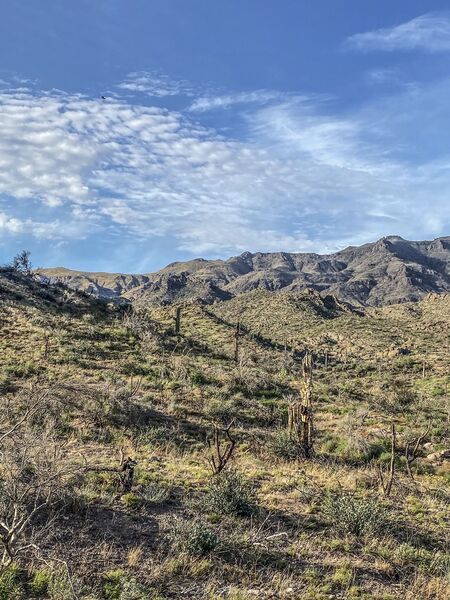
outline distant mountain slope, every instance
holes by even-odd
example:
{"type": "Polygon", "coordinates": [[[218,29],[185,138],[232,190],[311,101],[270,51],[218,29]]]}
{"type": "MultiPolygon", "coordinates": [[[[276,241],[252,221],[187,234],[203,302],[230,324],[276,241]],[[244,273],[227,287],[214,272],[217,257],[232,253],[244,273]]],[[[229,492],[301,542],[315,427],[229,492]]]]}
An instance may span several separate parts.
{"type": "Polygon", "coordinates": [[[53,282],[60,281],[71,287],[89,292],[98,297],[116,300],[144,300],[153,304],[166,304],[186,300],[201,300],[207,303],[229,299],[256,289],[271,291],[301,291],[308,288],[328,294],[333,294],[342,301],[357,305],[375,306],[419,300],[429,293],[450,292],[450,237],[438,238],[432,241],[408,241],[396,236],[388,236],[376,242],[356,247],[350,247],[330,255],[322,255],[311,253],[253,253],[247,252],[224,261],[199,259],[171,264],[157,272],[144,275],[131,275],[77,272],[64,269],[44,269],[39,272],[53,282]]]}
{"type": "Polygon", "coordinates": [[[39,273],[51,283],[62,283],[71,288],[92,294],[93,296],[107,300],[120,298],[129,290],[141,286],[149,281],[149,277],[144,275],[130,275],[115,273],[107,273],[79,272],[64,268],[50,268],[40,270],[39,273]]]}

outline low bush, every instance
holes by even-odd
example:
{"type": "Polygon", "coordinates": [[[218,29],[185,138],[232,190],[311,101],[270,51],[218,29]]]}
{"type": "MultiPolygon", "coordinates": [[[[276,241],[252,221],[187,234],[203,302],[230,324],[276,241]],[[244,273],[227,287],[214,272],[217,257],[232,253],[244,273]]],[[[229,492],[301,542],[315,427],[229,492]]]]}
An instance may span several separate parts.
{"type": "Polygon", "coordinates": [[[30,590],[35,597],[41,597],[46,595],[48,590],[51,578],[51,572],[47,569],[41,569],[34,572],[33,577],[29,585],[30,590]]]}
{"type": "Polygon", "coordinates": [[[150,591],[147,587],[138,582],[137,580],[132,578],[124,582],[122,588],[119,598],[119,600],[150,600],[155,597],[150,591]]]}
{"type": "Polygon", "coordinates": [[[12,376],[18,378],[29,378],[33,376],[38,375],[44,370],[44,367],[35,363],[31,361],[23,362],[11,363],[7,364],[4,369],[6,375],[12,376]]]}
{"type": "Polygon", "coordinates": [[[350,493],[344,492],[331,493],[326,496],[323,505],[323,513],[332,527],[339,532],[361,536],[372,533],[373,534],[385,529],[388,523],[388,517],[386,509],[375,499],[367,498],[362,498],[350,493]]]}
{"type": "Polygon", "coordinates": [[[254,487],[237,471],[232,470],[225,471],[212,478],[211,482],[202,503],[205,510],[218,515],[235,515],[246,516],[255,512],[257,507],[254,501],[254,487]]]}
{"type": "Polygon", "coordinates": [[[105,580],[103,587],[103,594],[107,600],[120,600],[121,595],[125,579],[125,572],[121,569],[115,569],[117,570],[112,570],[106,573],[104,578],[105,580]]]}
{"type": "Polygon", "coordinates": [[[238,413],[239,407],[234,398],[219,397],[215,397],[205,404],[204,409],[204,414],[213,420],[221,422],[224,424],[229,423],[238,413]]]}
{"type": "Polygon", "coordinates": [[[70,577],[66,569],[58,569],[51,573],[48,583],[48,587],[47,596],[52,600],[76,600],[79,596],[83,594],[83,586],[80,580],[75,577],[70,577]]]}
{"type": "Polygon", "coordinates": [[[19,577],[19,568],[15,565],[11,565],[0,574],[0,600],[19,600],[23,598],[22,589],[19,577]]]}
{"type": "Polygon", "coordinates": [[[173,490],[171,486],[167,484],[154,482],[144,487],[140,490],[140,495],[144,503],[152,505],[160,505],[165,503],[171,500],[173,495],[173,490]]]}
{"type": "Polygon", "coordinates": [[[189,555],[198,557],[207,555],[215,549],[219,543],[219,539],[215,532],[201,520],[189,521],[185,521],[179,518],[173,520],[171,528],[168,535],[171,546],[174,550],[178,550],[189,555]]]}
{"type": "Polygon", "coordinates": [[[189,378],[192,385],[197,386],[206,385],[210,383],[210,380],[201,372],[196,370],[192,370],[189,374],[189,378]]]}
{"type": "Polygon", "coordinates": [[[168,443],[173,439],[173,433],[171,429],[166,426],[163,425],[159,426],[151,426],[142,431],[139,436],[139,443],[143,445],[149,445],[159,447],[164,446],[168,443]]]}
{"type": "Polygon", "coordinates": [[[397,547],[394,556],[394,562],[403,569],[407,567],[416,568],[425,573],[437,576],[450,577],[450,555],[439,552],[434,552],[421,548],[417,548],[407,543],[403,543],[397,547]]]}

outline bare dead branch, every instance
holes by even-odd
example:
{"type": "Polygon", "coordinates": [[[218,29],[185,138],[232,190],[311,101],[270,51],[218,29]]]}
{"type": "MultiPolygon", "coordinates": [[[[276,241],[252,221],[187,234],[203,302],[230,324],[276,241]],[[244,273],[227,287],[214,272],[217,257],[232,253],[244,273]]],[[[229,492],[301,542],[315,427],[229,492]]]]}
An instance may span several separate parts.
{"type": "Polygon", "coordinates": [[[214,424],[213,439],[207,439],[207,444],[211,454],[208,458],[208,462],[210,466],[213,475],[217,475],[224,469],[231,458],[235,449],[236,441],[231,434],[231,429],[234,424],[234,419],[224,428],[220,428],[214,424]],[[222,445],[221,436],[226,438],[225,446],[222,445]]]}
{"type": "Polygon", "coordinates": [[[427,436],[430,430],[430,425],[429,423],[425,432],[424,432],[416,438],[415,442],[407,442],[405,446],[405,456],[406,466],[407,472],[412,481],[415,483],[415,480],[411,468],[412,464],[416,461],[418,454],[419,449],[424,440],[427,436]]]}

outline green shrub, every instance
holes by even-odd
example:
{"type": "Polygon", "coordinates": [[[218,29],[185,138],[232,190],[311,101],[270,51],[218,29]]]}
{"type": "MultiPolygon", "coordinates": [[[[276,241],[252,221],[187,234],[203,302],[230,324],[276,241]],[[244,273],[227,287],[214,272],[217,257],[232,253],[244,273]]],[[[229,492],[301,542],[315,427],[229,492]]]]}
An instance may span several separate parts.
{"type": "Polygon", "coordinates": [[[51,578],[51,573],[46,569],[36,570],[31,581],[29,585],[30,589],[34,596],[42,597],[46,595],[48,590],[51,578]]]}
{"type": "Polygon", "coordinates": [[[167,484],[155,482],[151,484],[145,486],[140,492],[141,497],[144,503],[155,505],[160,505],[165,503],[169,501],[172,497],[173,491],[171,486],[167,484]]]}
{"type": "Polygon", "coordinates": [[[355,574],[353,569],[351,565],[347,563],[344,563],[337,568],[331,577],[332,583],[340,587],[347,588],[352,584],[355,578],[355,574]]]}
{"type": "Polygon", "coordinates": [[[0,573],[0,600],[18,600],[23,598],[22,589],[19,578],[19,568],[15,565],[11,565],[0,573]]]}
{"type": "Polygon", "coordinates": [[[14,388],[11,377],[6,373],[1,373],[0,371],[0,394],[4,394],[14,390],[14,388]]]}
{"type": "Polygon", "coordinates": [[[444,397],[446,394],[446,389],[445,384],[441,384],[437,383],[435,385],[431,387],[430,391],[430,395],[435,398],[444,397]]]}
{"type": "Polygon", "coordinates": [[[104,597],[108,600],[152,600],[156,597],[148,588],[133,578],[128,579],[125,572],[121,569],[118,569],[107,572],[105,575],[105,582],[103,586],[103,591],[104,597]]]}
{"type": "Polygon", "coordinates": [[[394,406],[398,407],[401,410],[406,409],[410,405],[416,401],[418,397],[416,392],[407,384],[401,383],[393,386],[393,398],[394,406]]]}
{"type": "Polygon", "coordinates": [[[289,491],[296,490],[303,502],[312,504],[320,500],[323,495],[323,490],[314,480],[303,473],[300,473],[292,479],[288,488],[289,491]]]}
{"type": "Polygon", "coordinates": [[[274,455],[281,459],[289,461],[297,459],[301,457],[300,445],[291,437],[287,431],[277,431],[272,437],[269,442],[269,448],[274,455]]]}
{"type": "Polygon", "coordinates": [[[119,598],[119,600],[150,600],[155,596],[150,595],[150,591],[144,586],[134,579],[129,579],[124,582],[122,588],[119,598]]]}
{"type": "Polygon", "coordinates": [[[353,494],[345,492],[331,493],[326,496],[323,505],[323,512],[332,527],[336,530],[342,533],[349,533],[357,536],[361,536],[370,533],[375,533],[385,528],[388,522],[386,509],[374,499],[366,498],[360,498],[353,494]]]}
{"type": "MultiPolygon", "coordinates": [[[[326,440],[322,445],[323,451],[340,457],[351,463],[366,463],[372,460],[379,460],[383,456],[384,452],[389,450],[389,442],[378,441],[376,442],[370,442],[357,433],[351,432],[346,438],[333,436],[326,440]]],[[[390,458],[390,450],[389,455],[390,458]]]]}
{"type": "Polygon", "coordinates": [[[383,391],[383,396],[378,399],[378,403],[380,407],[390,414],[406,413],[411,405],[418,401],[418,395],[412,388],[409,382],[394,380],[387,385],[387,394],[383,391]]]}
{"type": "Polygon", "coordinates": [[[140,444],[144,444],[154,446],[163,446],[167,444],[173,437],[171,429],[165,426],[151,426],[142,431],[139,437],[140,444]]]}
{"type": "Polygon", "coordinates": [[[20,363],[11,363],[5,366],[5,374],[19,378],[28,378],[41,373],[44,369],[43,367],[36,364],[31,361],[20,363]]]}
{"type": "Polygon", "coordinates": [[[203,556],[209,553],[217,547],[219,540],[215,532],[208,527],[205,523],[199,520],[191,521],[184,521],[178,518],[173,521],[172,527],[168,535],[172,548],[193,556],[203,556]]]}
{"type": "Polygon", "coordinates": [[[233,398],[229,398],[213,397],[204,407],[204,414],[215,421],[219,421],[223,423],[228,423],[235,417],[239,409],[236,402],[233,398]]]}
{"type": "Polygon", "coordinates": [[[120,366],[120,370],[123,375],[132,376],[148,376],[151,372],[148,366],[137,359],[134,360],[131,358],[126,361],[122,362],[120,366]]]}
{"type": "Polygon", "coordinates": [[[51,574],[48,583],[48,590],[47,595],[52,600],[75,600],[82,592],[82,585],[79,579],[73,577],[69,577],[69,575],[65,569],[58,569],[51,574]]]}
{"type": "Polygon", "coordinates": [[[229,470],[231,471],[224,471],[212,479],[206,494],[203,500],[203,506],[208,511],[220,515],[240,515],[244,516],[252,514],[256,511],[256,506],[254,502],[254,490],[252,485],[237,471],[229,470]]]}
{"type": "Polygon", "coordinates": [[[137,494],[133,492],[129,492],[127,493],[122,495],[121,500],[124,505],[128,508],[134,508],[138,507],[141,503],[142,501],[141,497],[137,494]]]}
{"type": "Polygon", "coordinates": [[[103,586],[103,591],[104,595],[107,600],[120,600],[121,595],[123,588],[125,573],[122,569],[118,569],[109,571],[105,575],[105,582],[103,586]]]}
{"type": "Polygon", "coordinates": [[[450,555],[440,552],[434,552],[421,548],[417,548],[407,543],[403,543],[396,548],[394,559],[397,564],[403,568],[408,567],[413,567],[432,575],[446,577],[450,575],[450,555]]]}

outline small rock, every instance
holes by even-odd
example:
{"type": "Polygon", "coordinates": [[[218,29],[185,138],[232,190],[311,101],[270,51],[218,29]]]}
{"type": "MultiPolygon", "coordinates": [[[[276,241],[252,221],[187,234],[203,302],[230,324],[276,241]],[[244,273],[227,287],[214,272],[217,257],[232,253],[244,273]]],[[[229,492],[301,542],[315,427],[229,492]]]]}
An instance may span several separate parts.
{"type": "Polygon", "coordinates": [[[427,455],[426,460],[430,462],[441,462],[445,460],[449,460],[450,458],[450,449],[440,451],[427,455]]]}

